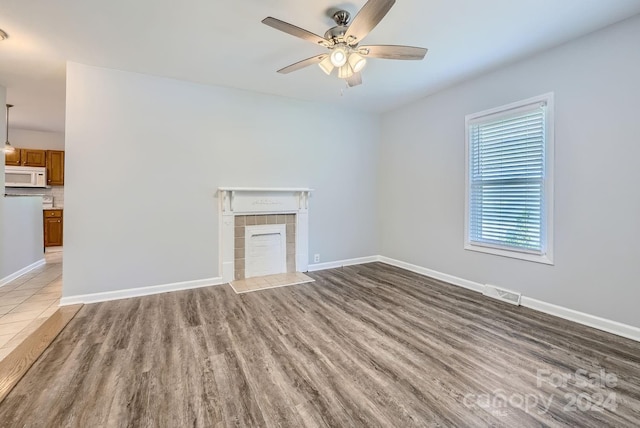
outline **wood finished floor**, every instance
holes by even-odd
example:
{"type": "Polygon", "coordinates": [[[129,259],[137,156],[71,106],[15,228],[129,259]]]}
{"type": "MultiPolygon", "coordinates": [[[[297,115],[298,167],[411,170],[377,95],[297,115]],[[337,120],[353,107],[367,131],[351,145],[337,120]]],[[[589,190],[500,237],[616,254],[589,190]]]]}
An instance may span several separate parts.
{"type": "Polygon", "coordinates": [[[0,361],[0,403],[5,398],[22,377],[30,369],[33,364],[47,348],[83,305],[72,305],[68,306],[60,307],[23,341],[8,355],[0,361]]]}
{"type": "Polygon", "coordinates": [[[445,426],[527,426],[640,427],[640,344],[536,312],[490,300],[472,292],[380,263],[310,273],[313,283],[237,295],[227,285],[84,306],[0,406],[1,427],[160,427],[351,426],[374,427],[445,426]],[[553,374],[575,373],[579,368],[593,374],[603,370],[618,377],[614,388],[581,387],[574,378],[556,388],[548,381],[553,374]],[[616,410],[567,412],[565,394],[615,394],[616,410]],[[526,410],[517,397],[554,398],[547,412],[541,401],[526,410]],[[511,404],[498,400],[491,407],[483,399],[503,395],[511,404]],[[540,387],[536,384],[537,370],[548,370],[540,387]]]}

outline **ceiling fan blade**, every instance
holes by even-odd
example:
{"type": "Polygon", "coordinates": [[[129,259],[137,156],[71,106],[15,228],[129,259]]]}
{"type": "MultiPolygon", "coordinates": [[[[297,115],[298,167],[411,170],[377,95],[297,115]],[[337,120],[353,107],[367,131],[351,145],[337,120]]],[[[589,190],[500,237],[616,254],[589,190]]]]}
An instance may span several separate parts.
{"type": "Polygon", "coordinates": [[[354,73],[352,76],[347,79],[347,83],[349,87],[353,87],[362,84],[362,77],[361,73],[354,73]]]}
{"type": "Polygon", "coordinates": [[[425,56],[427,52],[427,49],[418,47],[391,45],[370,45],[368,46],[361,46],[358,48],[358,52],[366,57],[377,58],[403,60],[422,60],[425,56]]]}
{"type": "Polygon", "coordinates": [[[268,17],[262,20],[264,24],[281,31],[299,38],[312,42],[312,43],[324,46],[329,46],[330,44],[325,38],[296,26],[272,17],[268,17]]]}
{"type": "Polygon", "coordinates": [[[292,64],[277,71],[279,73],[283,74],[287,74],[298,70],[311,65],[319,63],[323,60],[329,55],[326,54],[323,54],[305,59],[296,63],[292,64]]]}
{"type": "Polygon", "coordinates": [[[346,31],[344,38],[349,44],[355,44],[349,39],[359,42],[381,21],[395,3],[395,0],[369,0],[359,11],[346,31]]]}

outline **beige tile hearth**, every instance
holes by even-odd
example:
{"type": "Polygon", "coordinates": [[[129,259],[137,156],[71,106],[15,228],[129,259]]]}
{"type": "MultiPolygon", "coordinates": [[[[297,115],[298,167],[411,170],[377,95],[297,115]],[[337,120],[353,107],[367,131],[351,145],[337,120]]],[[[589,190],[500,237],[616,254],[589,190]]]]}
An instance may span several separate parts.
{"type": "Polygon", "coordinates": [[[301,272],[295,272],[291,273],[285,273],[249,278],[247,279],[235,280],[229,283],[237,294],[274,288],[306,283],[315,281],[313,279],[301,272]]]}

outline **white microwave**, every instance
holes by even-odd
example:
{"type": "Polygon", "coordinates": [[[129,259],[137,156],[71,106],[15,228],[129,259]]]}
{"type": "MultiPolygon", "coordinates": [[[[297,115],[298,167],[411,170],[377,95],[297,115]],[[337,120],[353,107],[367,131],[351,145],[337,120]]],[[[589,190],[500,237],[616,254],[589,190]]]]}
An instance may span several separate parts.
{"type": "Polygon", "coordinates": [[[46,168],[41,167],[5,166],[5,187],[29,187],[42,188],[46,187],[46,168]]]}

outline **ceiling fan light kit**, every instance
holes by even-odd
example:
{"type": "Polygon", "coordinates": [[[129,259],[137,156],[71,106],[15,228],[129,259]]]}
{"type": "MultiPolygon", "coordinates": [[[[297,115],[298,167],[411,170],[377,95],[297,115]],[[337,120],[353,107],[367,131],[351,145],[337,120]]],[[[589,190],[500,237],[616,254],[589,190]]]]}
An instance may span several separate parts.
{"type": "Polygon", "coordinates": [[[407,60],[422,60],[427,53],[427,49],[418,47],[406,46],[384,45],[358,46],[359,44],[384,17],[394,4],[396,0],[368,0],[350,24],[350,13],[342,9],[331,15],[337,25],[327,30],[323,37],[296,26],[272,17],[266,18],[261,22],[278,30],[329,49],[331,53],[314,56],[278,70],[279,73],[286,74],[317,63],[324,73],[329,75],[338,67],[338,77],[347,81],[348,87],[356,86],[362,83],[361,72],[367,63],[366,57],[373,58],[407,60]]]}
{"type": "Polygon", "coordinates": [[[330,56],[327,56],[317,65],[329,76],[334,69],[336,67],[334,66],[330,56]]]}
{"type": "Polygon", "coordinates": [[[342,79],[347,79],[354,75],[354,71],[348,62],[338,69],[338,77],[342,79]]]}
{"type": "Polygon", "coordinates": [[[335,68],[336,67],[342,67],[347,61],[347,53],[346,51],[343,47],[339,46],[335,48],[334,47],[333,51],[330,56],[331,61],[335,68]]]}
{"type": "Polygon", "coordinates": [[[359,72],[363,69],[367,62],[365,58],[359,54],[357,53],[352,53],[349,57],[349,63],[351,67],[352,67],[354,72],[359,72]]]}

